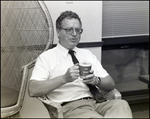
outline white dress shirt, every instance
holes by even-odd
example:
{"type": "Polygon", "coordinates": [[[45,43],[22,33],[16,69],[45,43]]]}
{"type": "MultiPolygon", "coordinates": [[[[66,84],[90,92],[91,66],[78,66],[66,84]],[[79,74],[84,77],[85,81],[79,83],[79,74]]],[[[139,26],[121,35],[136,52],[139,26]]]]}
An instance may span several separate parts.
{"type": "MultiPolygon", "coordinates": [[[[65,74],[68,68],[74,65],[71,57],[69,53],[68,55],[68,49],[65,48],[58,43],[56,47],[52,49],[50,49],[42,53],[37,59],[35,66],[33,70],[32,75],[30,80],[36,80],[40,81],[45,80],[50,80],[55,77],[65,74]]],[[[50,100],[60,103],[75,100],[85,97],[92,97],[92,94],[91,94],[87,85],[82,82],[83,79],[79,78],[75,80],[75,81],[67,83],[56,89],[49,94],[48,95],[49,99],[52,99],[50,100]]],[[[99,77],[105,77],[109,74],[107,72],[102,66],[95,56],[88,50],[75,47],[73,50],[75,51],[75,54],[79,62],[90,62],[92,65],[92,70],[94,70],[94,74],[99,77]]]]}

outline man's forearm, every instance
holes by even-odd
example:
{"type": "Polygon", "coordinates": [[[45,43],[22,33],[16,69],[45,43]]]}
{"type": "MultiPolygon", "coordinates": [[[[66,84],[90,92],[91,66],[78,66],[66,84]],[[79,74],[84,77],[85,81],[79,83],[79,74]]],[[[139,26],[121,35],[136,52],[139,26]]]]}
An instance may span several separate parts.
{"type": "Polygon", "coordinates": [[[63,79],[63,76],[59,76],[54,78],[53,79],[41,81],[31,80],[29,82],[29,86],[28,90],[29,92],[29,96],[34,97],[39,97],[47,94],[51,92],[61,86],[65,84],[66,83],[63,79]]]}
{"type": "Polygon", "coordinates": [[[109,75],[104,78],[97,79],[99,80],[99,81],[97,85],[100,89],[107,90],[111,90],[115,88],[115,84],[114,81],[110,75],[109,75]]]}

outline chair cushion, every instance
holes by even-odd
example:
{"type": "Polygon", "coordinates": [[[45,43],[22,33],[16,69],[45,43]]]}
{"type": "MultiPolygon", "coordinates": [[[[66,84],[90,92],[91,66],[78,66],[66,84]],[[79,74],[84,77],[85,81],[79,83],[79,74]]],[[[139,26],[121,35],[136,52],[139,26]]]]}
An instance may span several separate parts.
{"type": "Polygon", "coordinates": [[[18,99],[19,93],[19,91],[17,91],[11,88],[4,86],[1,85],[1,108],[4,107],[2,108],[12,106],[16,104],[18,99]]]}

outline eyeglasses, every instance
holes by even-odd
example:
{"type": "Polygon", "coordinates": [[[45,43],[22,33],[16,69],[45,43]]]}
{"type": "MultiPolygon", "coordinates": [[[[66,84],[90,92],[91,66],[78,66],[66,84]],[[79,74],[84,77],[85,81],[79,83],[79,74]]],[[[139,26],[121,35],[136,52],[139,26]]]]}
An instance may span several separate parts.
{"type": "Polygon", "coordinates": [[[64,31],[68,34],[73,34],[73,33],[75,29],[76,34],[78,35],[82,33],[83,31],[83,29],[81,28],[74,28],[76,29],[72,28],[60,28],[64,30],[66,30],[64,31]]]}

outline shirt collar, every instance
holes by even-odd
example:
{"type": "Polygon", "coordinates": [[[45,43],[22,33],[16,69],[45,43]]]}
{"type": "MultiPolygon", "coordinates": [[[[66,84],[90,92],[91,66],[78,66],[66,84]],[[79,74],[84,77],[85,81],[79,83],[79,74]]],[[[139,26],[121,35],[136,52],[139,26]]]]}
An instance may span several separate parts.
{"type": "MultiPolygon", "coordinates": [[[[69,50],[61,45],[59,42],[57,45],[57,47],[64,56],[65,57],[67,57],[68,53],[69,50]]],[[[76,47],[71,50],[74,50],[76,52],[77,51],[77,47],[76,47]]]]}

